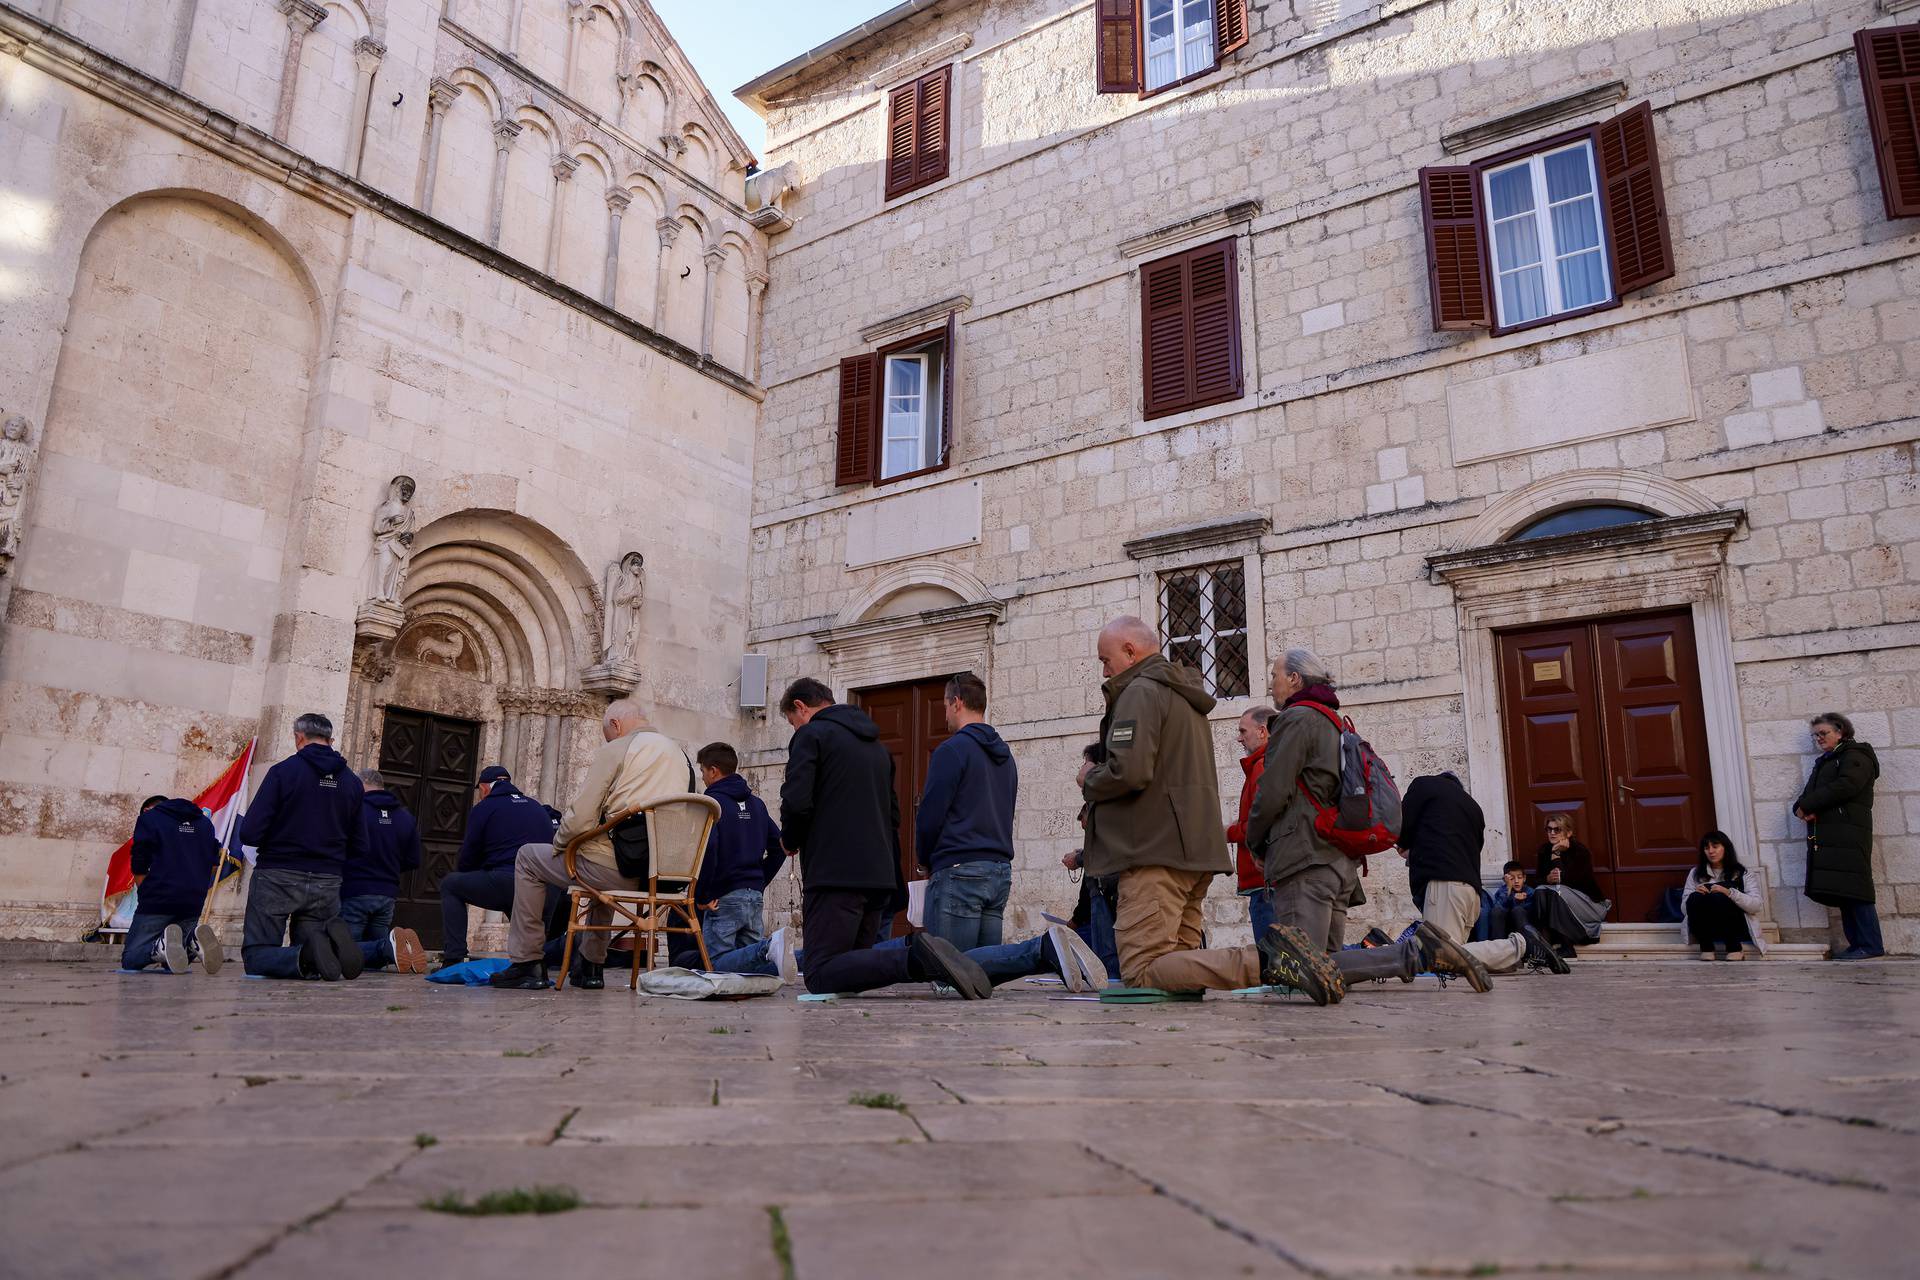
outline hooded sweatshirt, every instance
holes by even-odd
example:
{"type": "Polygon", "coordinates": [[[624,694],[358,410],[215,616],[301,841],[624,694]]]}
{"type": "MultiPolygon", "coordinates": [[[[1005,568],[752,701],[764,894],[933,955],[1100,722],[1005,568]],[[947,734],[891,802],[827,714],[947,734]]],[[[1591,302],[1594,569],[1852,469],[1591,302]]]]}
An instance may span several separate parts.
{"type": "Polygon", "coordinates": [[[459,871],[492,870],[512,867],[520,847],[529,843],[551,844],[555,827],[550,809],[505,781],[492,784],[488,795],[477,803],[469,813],[456,867],[459,871]]]}
{"type": "Polygon", "coordinates": [[[1018,783],[1017,770],[1010,749],[990,725],[982,723],[963,726],[932,752],[924,794],[915,814],[916,860],[932,872],[963,862],[988,860],[1013,861],[1012,830],[1018,783]]]}
{"type": "Polygon", "coordinates": [[[340,894],[343,899],[359,896],[398,897],[400,874],[421,866],[421,846],[415,819],[390,791],[380,790],[364,793],[365,843],[359,854],[348,858],[343,869],[340,894]]]}
{"type": "Polygon", "coordinates": [[[746,780],[735,772],[718,779],[704,791],[722,807],[710,837],[695,894],[701,904],[714,902],[727,893],[743,889],[761,891],[771,883],[785,859],[780,829],[773,821],[764,803],[752,792],[746,780]]]}
{"type": "Polygon", "coordinates": [[[1082,789],[1087,802],[1085,868],[1089,876],[1104,877],[1143,866],[1220,873],[1231,869],[1222,823],[1211,730],[1206,717],[1216,701],[1202,689],[1198,674],[1155,653],[1108,679],[1102,687],[1107,709],[1100,730],[1107,757],[1088,774],[1082,789]]]}
{"type": "Polygon", "coordinates": [[[166,799],[138,816],[132,841],[130,866],[134,875],[145,877],[138,889],[135,911],[198,915],[204,903],[220,853],[219,839],[210,820],[199,806],[185,798],[166,799]]]}
{"type": "Polygon", "coordinates": [[[264,870],[285,870],[339,877],[349,855],[358,855],[365,839],[362,806],[364,788],[340,754],[326,743],[309,743],[268,770],[241,825],[240,844],[258,848],[257,866],[264,870]]]}
{"type": "Polygon", "coordinates": [[[781,825],[786,846],[799,852],[806,890],[897,890],[901,880],[899,852],[899,802],[895,791],[893,759],[871,718],[861,710],[841,703],[821,708],[792,737],[781,793],[781,825]]]}

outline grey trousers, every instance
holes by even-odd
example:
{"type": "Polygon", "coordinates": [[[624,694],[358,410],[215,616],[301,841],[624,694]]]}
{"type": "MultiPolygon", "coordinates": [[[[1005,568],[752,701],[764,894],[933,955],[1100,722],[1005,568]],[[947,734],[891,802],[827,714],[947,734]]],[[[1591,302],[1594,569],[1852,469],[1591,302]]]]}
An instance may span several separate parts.
{"type": "Polygon", "coordinates": [[[1476,942],[1468,941],[1478,920],[1480,905],[1477,887],[1465,883],[1450,881],[1431,881],[1426,885],[1422,918],[1435,929],[1448,937],[1481,962],[1491,972],[1503,972],[1517,968],[1525,958],[1527,950],[1526,938],[1516,931],[1503,939],[1476,942]]]}
{"type": "Polygon", "coordinates": [[[1348,860],[1343,866],[1323,865],[1310,866],[1272,885],[1274,922],[1298,927],[1310,941],[1328,950],[1345,983],[1410,978],[1417,968],[1417,951],[1411,943],[1344,951],[1347,905],[1357,887],[1358,865],[1348,860]]]}
{"type": "MultiPolygon", "coordinates": [[[[565,889],[570,885],[562,853],[545,842],[522,845],[516,857],[513,901],[509,923],[508,954],[513,963],[539,961],[544,953],[547,886],[565,889]]],[[[639,888],[639,882],[619,875],[618,870],[582,857],[575,857],[581,884],[604,891],[639,888]]],[[[580,936],[580,954],[589,962],[604,965],[612,936],[606,933],[587,933],[580,936]]],[[[611,923],[612,912],[596,904],[590,908],[588,920],[594,924],[611,923]]]]}

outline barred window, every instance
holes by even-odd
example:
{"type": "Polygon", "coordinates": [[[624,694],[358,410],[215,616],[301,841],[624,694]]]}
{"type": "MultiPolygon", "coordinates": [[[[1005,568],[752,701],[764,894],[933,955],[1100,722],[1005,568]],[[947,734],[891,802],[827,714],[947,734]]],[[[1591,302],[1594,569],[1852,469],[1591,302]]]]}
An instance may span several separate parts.
{"type": "Polygon", "coordinates": [[[1242,562],[1230,561],[1169,572],[1161,575],[1159,595],[1162,628],[1170,661],[1198,670],[1208,694],[1221,699],[1247,696],[1250,690],[1245,571],[1242,562]]]}

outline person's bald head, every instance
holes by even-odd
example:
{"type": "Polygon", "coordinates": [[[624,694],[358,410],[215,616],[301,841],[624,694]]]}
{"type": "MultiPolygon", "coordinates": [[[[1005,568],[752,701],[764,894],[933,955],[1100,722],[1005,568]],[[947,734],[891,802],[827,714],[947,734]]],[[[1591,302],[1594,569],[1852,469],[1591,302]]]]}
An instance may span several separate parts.
{"type": "Polygon", "coordinates": [[[1102,628],[1097,641],[1097,652],[1104,677],[1110,678],[1160,651],[1159,638],[1151,626],[1138,616],[1124,615],[1112,620],[1102,628]]]}

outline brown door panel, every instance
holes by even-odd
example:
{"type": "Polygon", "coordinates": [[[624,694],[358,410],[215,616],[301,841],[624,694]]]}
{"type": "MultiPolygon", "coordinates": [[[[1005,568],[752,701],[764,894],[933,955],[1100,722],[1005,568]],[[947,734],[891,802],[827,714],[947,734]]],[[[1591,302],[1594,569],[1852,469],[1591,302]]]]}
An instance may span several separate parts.
{"type": "Polygon", "coordinates": [[[477,767],[479,724],[394,707],[385,711],[379,767],[388,787],[416,819],[422,843],[422,866],[402,876],[394,924],[415,929],[428,949],[437,948],[444,939],[439,900],[439,882],[454,869],[470,806],[477,767]]]}
{"type": "MultiPolygon", "coordinates": [[[[901,816],[899,834],[902,874],[909,881],[926,878],[916,867],[915,826],[918,799],[924,792],[931,754],[948,736],[945,726],[944,695],[946,676],[935,679],[854,692],[853,699],[875,722],[894,762],[894,783],[901,816]]],[[[908,927],[903,912],[895,918],[895,932],[905,932],[908,927]]]]}
{"type": "Polygon", "coordinates": [[[1509,781],[1510,845],[1516,858],[1531,868],[1549,814],[1570,814],[1581,839],[1594,852],[1597,871],[1606,868],[1605,783],[1599,711],[1593,688],[1590,632],[1585,626],[1559,626],[1499,636],[1501,686],[1509,781]]]}

